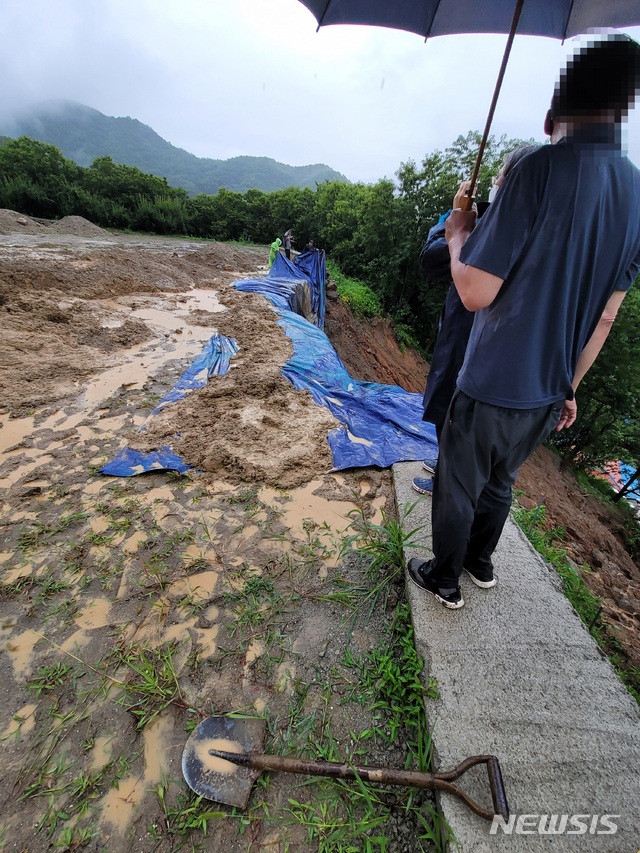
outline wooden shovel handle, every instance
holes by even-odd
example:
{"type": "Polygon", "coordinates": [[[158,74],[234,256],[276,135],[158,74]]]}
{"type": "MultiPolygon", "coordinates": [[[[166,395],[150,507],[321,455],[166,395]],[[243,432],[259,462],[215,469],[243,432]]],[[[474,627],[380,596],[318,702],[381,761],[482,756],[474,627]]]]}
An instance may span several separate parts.
{"type": "Polygon", "coordinates": [[[451,771],[444,773],[431,773],[366,766],[361,766],[332,762],[283,757],[263,754],[231,753],[210,749],[209,754],[236,764],[262,770],[271,770],[344,779],[354,779],[359,778],[370,782],[445,791],[458,797],[477,815],[489,821],[497,814],[508,820],[509,816],[508,806],[499,764],[497,757],[489,755],[474,756],[467,759],[451,771]],[[484,808],[475,802],[453,782],[474,765],[486,762],[494,807],[493,811],[484,808]]]}

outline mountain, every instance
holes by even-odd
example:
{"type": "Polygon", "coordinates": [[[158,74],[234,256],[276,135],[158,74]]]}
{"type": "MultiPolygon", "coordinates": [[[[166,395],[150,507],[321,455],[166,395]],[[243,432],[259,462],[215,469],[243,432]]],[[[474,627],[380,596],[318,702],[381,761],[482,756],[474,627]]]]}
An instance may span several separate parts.
{"type": "Polygon", "coordinates": [[[23,135],[54,145],[66,156],[82,166],[89,166],[97,156],[110,155],[115,162],[138,167],[143,171],[167,179],[170,185],[184,188],[192,194],[203,193],[214,194],[222,187],[239,193],[254,188],[268,192],[292,186],[315,188],[316,182],[331,180],[347,181],[344,175],[323,164],[293,167],[266,157],[241,156],[225,160],[200,158],[167,142],[148,126],[130,117],[111,117],[85,105],[68,101],[45,103],[10,118],[0,116],[0,135],[16,138],[23,135]]]}

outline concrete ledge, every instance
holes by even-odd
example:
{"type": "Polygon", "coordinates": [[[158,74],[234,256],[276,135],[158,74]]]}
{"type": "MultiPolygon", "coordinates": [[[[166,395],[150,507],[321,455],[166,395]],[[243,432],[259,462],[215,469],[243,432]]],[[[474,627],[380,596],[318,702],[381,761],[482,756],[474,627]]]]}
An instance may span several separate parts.
{"type": "MultiPolygon", "coordinates": [[[[511,815],[537,815],[519,826],[530,834],[490,832],[491,824],[470,812],[458,799],[444,793],[440,798],[441,811],[453,830],[462,853],[484,853],[488,851],[602,851],[608,853],[636,853],[640,848],[640,709],[563,594],[557,573],[537,554],[513,520],[509,519],[494,557],[498,586],[484,592],[464,576],[461,585],[466,607],[458,611],[447,610],[430,595],[407,583],[418,652],[425,659],[425,673],[437,679],[440,701],[427,700],[428,723],[433,727],[437,769],[450,770],[468,756],[486,753],[496,754],[501,764],[511,815]],[[538,832],[541,815],[580,815],[584,830],[569,820],[563,834],[545,835],[538,832]],[[610,819],[618,828],[615,834],[601,834],[608,828],[598,820],[590,832],[594,815],[619,815],[610,819]]],[[[411,478],[425,474],[418,462],[394,464],[393,471],[399,509],[419,496],[411,489],[411,478]]],[[[473,798],[491,808],[487,775],[476,768],[459,783],[473,798]]],[[[431,498],[422,498],[406,522],[409,530],[424,524],[424,542],[430,544],[431,498]]],[[[430,557],[430,551],[408,548],[404,557],[430,557]]]]}

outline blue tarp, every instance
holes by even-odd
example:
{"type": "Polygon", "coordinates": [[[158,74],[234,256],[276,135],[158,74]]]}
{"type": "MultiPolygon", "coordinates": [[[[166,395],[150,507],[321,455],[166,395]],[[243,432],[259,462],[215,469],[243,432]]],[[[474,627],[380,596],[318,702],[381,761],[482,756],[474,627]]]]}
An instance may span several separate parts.
{"type": "Polygon", "coordinates": [[[323,251],[315,250],[297,256],[293,262],[287,259],[285,255],[279,252],[276,256],[274,263],[266,277],[238,281],[235,285],[237,290],[260,293],[269,299],[276,308],[307,315],[307,319],[322,330],[324,326],[325,304],[325,255],[323,251]],[[300,289],[306,289],[308,296],[308,311],[305,312],[304,295],[300,289]]]}
{"type": "MultiPolygon", "coordinates": [[[[408,392],[399,387],[359,381],[350,377],[328,338],[319,327],[324,325],[325,297],[324,277],[325,273],[324,253],[317,251],[298,256],[294,264],[279,253],[267,278],[237,281],[236,289],[262,293],[274,304],[280,325],[293,342],[294,355],[282,368],[282,372],[296,388],[309,390],[315,402],[328,408],[342,425],[330,432],[328,438],[332,451],[335,469],[373,465],[387,467],[395,462],[431,458],[437,456],[437,442],[433,425],[422,421],[422,395],[408,392]],[[299,314],[301,301],[314,316],[315,324],[299,314]]],[[[156,414],[170,403],[181,398],[190,390],[204,386],[210,375],[227,373],[230,358],[239,350],[233,339],[213,335],[203,351],[151,414],[156,414]]],[[[102,473],[120,476],[127,476],[153,470],[167,469],[185,471],[189,467],[166,446],[157,452],[144,455],[126,448],[110,463],[102,469],[102,473]]]]}
{"type": "MultiPolygon", "coordinates": [[[[620,468],[622,481],[622,485],[625,485],[628,480],[634,474],[636,469],[631,466],[621,463],[620,468]]],[[[627,493],[630,497],[635,498],[640,497],[640,485],[637,480],[634,480],[631,486],[630,492],[627,493]]]]}
{"type": "MultiPolygon", "coordinates": [[[[202,352],[182,375],[173,387],[153,411],[150,417],[160,412],[169,404],[183,398],[188,392],[206,386],[209,376],[226,374],[229,369],[230,359],[240,350],[235,340],[215,333],[207,342],[202,352]]],[[[186,464],[166,446],[152,453],[142,453],[125,447],[116,458],[101,469],[101,473],[113,476],[131,476],[148,471],[165,469],[178,471],[182,473],[191,467],[186,464]]],[[[144,424],[140,432],[145,430],[144,424]]]]}
{"type": "Polygon", "coordinates": [[[326,335],[299,316],[289,311],[277,311],[280,317],[279,323],[294,343],[294,356],[282,367],[282,372],[297,389],[308,389],[316,403],[326,406],[344,426],[328,433],[335,469],[373,465],[387,467],[398,461],[418,460],[437,456],[437,444],[434,425],[422,421],[422,394],[410,393],[399,387],[359,381],[351,378],[326,335]]]}

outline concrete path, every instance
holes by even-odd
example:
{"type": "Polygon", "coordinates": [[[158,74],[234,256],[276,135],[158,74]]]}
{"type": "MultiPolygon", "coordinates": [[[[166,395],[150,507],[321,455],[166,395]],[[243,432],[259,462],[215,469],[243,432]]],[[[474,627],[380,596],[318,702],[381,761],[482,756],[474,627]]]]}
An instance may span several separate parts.
{"type": "MultiPolygon", "coordinates": [[[[509,519],[494,559],[498,584],[493,590],[480,590],[465,575],[461,585],[466,607],[457,611],[447,610],[430,595],[408,583],[417,647],[425,662],[425,673],[437,678],[440,701],[426,700],[429,723],[433,729],[437,770],[450,770],[468,756],[490,753],[499,756],[511,813],[516,816],[510,835],[499,828],[492,836],[490,823],[474,815],[457,799],[444,793],[439,803],[463,853],[539,851],[605,851],[609,853],[637,853],[640,849],[640,710],[562,592],[557,573],[535,552],[513,520],[509,519]],[[540,818],[545,815],[569,816],[563,834],[539,834],[540,818]],[[601,816],[618,815],[609,819],[618,829],[613,834],[601,816]]],[[[395,464],[393,470],[399,508],[419,496],[410,488],[413,476],[425,476],[419,462],[395,464]]],[[[475,770],[461,784],[473,798],[492,808],[486,774],[475,770]]],[[[411,529],[424,524],[425,544],[430,544],[431,498],[423,498],[406,523],[411,529]]],[[[428,551],[407,548],[405,558],[432,556],[428,551]]]]}

